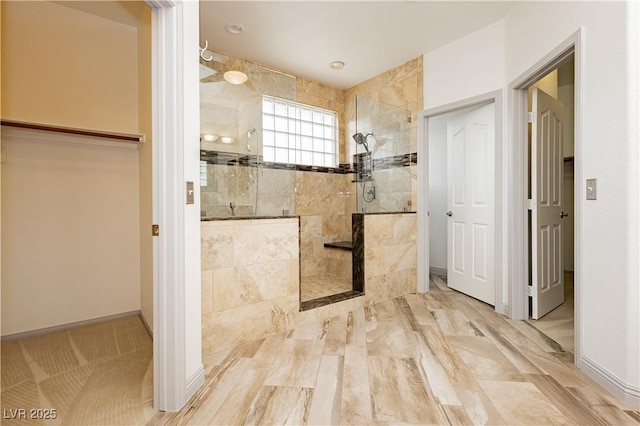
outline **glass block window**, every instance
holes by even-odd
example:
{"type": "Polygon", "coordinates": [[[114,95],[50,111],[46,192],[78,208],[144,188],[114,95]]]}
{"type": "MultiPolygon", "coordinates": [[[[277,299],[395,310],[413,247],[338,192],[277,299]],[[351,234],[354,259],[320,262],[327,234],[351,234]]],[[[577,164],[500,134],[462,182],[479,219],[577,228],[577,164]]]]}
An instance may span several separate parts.
{"type": "Polygon", "coordinates": [[[201,160],[200,163],[200,186],[206,186],[208,185],[207,166],[207,162],[201,160]]]}
{"type": "Polygon", "coordinates": [[[263,134],[263,161],[293,164],[332,167],[337,167],[337,121],[336,112],[294,102],[265,95],[262,102],[263,134]]]}

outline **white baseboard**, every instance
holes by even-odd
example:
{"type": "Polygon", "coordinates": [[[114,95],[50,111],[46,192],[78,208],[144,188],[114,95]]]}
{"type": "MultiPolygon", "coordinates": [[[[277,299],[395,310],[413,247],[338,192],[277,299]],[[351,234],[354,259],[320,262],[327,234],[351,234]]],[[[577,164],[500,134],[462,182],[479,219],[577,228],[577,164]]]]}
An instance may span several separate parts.
{"type": "Polygon", "coordinates": [[[511,318],[511,310],[509,305],[507,304],[503,304],[503,312],[502,312],[507,318],[511,318]]]}
{"type": "Polygon", "coordinates": [[[622,401],[640,410],[640,388],[626,383],[593,361],[586,357],[582,356],[580,360],[579,369],[622,401]]]}
{"type": "Polygon", "coordinates": [[[438,276],[445,277],[447,276],[447,268],[431,267],[429,269],[430,274],[433,274],[438,276]]]}
{"type": "Polygon", "coordinates": [[[205,379],[205,370],[203,364],[200,364],[198,370],[187,380],[186,393],[187,397],[187,401],[193,396],[204,383],[205,379]]]}
{"type": "Polygon", "coordinates": [[[85,320],[69,323],[23,332],[2,336],[0,341],[8,341],[31,337],[63,330],[109,321],[131,316],[140,316],[140,310],[132,311],[111,315],[85,320]]]}

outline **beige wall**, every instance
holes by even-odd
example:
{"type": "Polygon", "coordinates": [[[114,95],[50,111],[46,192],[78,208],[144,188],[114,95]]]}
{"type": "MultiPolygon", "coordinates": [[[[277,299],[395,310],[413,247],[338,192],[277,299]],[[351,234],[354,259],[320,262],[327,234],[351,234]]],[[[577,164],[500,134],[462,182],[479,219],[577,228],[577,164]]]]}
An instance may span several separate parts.
{"type": "Polygon", "coordinates": [[[7,160],[2,166],[2,336],[138,310],[139,300],[138,152],[136,147],[123,148],[119,146],[92,144],[86,137],[63,137],[50,133],[9,129],[4,128],[2,134],[3,141],[7,146],[7,160]]]}
{"type": "Polygon", "coordinates": [[[136,28],[105,19],[50,2],[26,2],[2,1],[2,50],[3,64],[1,81],[2,87],[3,118],[7,119],[128,133],[138,133],[138,100],[137,41],[136,28]]]}

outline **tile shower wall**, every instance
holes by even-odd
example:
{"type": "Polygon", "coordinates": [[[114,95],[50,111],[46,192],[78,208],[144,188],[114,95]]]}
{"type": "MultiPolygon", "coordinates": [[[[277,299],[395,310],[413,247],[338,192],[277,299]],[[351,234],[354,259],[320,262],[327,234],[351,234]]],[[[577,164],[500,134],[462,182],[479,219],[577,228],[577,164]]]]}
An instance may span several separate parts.
{"type": "Polygon", "coordinates": [[[364,296],[302,312],[299,311],[299,226],[297,218],[202,221],[202,320],[203,354],[238,346],[305,323],[338,315],[384,300],[416,291],[416,244],[415,237],[416,215],[411,213],[404,214],[364,215],[366,288],[364,296]]]}
{"type": "MultiPolygon", "coordinates": [[[[301,277],[328,274],[347,279],[351,279],[351,260],[349,252],[326,248],[322,245],[327,242],[351,240],[351,213],[355,211],[355,199],[351,182],[353,174],[307,172],[297,171],[296,176],[296,214],[300,215],[301,233],[301,277]]],[[[296,82],[296,102],[336,111],[339,123],[339,128],[343,127],[345,102],[344,91],[299,77],[296,82]]],[[[345,133],[338,130],[339,162],[344,158],[345,133]]]]}
{"type": "MultiPolygon", "coordinates": [[[[351,156],[356,153],[355,143],[351,142],[350,137],[356,130],[356,96],[364,96],[374,101],[404,109],[409,111],[411,119],[409,134],[409,153],[417,153],[417,115],[423,108],[423,57],[418,57],[345,91],[345,99],[344,120],[349,143],[348,147],[344,151],[342,162],[351,162],[351,156]]],[[[414,212],[417,204],[417,169],[415,160],[411,165],[400,171],[388,171],[387,174],[400,174],[387,180],[387,176],[377,176],[376,183],[381,185],[383,181],[388,180],[387,188],[377,188],[381,192],[403,192],[407,190],[405,180],[408,174],[410,185],[410,210],[414,212]],[[396,189],[395,184],[401,185],[396,189]]],[[[403,211],[404,202],[399,202],[398,211],[403,211]]]]}
{"type": "Polygon", "coordinates": [[[366,305],[410,293],[415,293],[417,288],[417,251],[416,237],[417,215],[412,213],[396,213],[392,214],[382,214],[364,215],[364,265],[366,305]]]}
{"type": "Polygon", "coordinates": [[[348,252],[336,253],[336,249],[325,248],[323,243],[338,241],[351,241],[351,214],[355,209],[355,199],[352,193],[351,174],[325,173],[318,173],[297,171],[296,176],[296,186],[297,190],[296,205],[296,212],[300,217],[301,246],[300,251],[302,277],[331,274],[342,278],[351,279],[351,260],[348,252]]]}
{"type": "Polygon", "coordinates": [[[203,353],[208,353],[258,339],[270,334],[293,327],[293,317],[298,310],[299,296],[299,258],[298,218],[283,218],[282,219],[228,220],[201,222],[202,256],[202,321],[203,353]]]}

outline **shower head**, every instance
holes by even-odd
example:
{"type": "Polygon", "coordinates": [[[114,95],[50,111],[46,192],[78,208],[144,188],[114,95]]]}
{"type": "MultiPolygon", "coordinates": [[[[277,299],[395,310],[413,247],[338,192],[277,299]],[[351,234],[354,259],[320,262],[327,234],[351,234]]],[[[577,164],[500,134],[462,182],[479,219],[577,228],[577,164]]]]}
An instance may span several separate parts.
{"type": "Polygon", "coordinates": [[[365,148],[366,152],[369,152],[368,144],[367,143],[367,139],[368,137],[373,135],[374,134],[370,132],[365,135],[359,132],[352,136],[356,143],[363,146],[365,148]]]}

